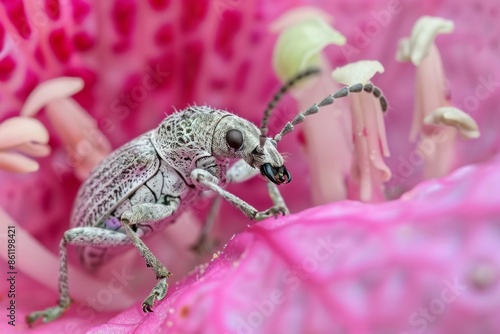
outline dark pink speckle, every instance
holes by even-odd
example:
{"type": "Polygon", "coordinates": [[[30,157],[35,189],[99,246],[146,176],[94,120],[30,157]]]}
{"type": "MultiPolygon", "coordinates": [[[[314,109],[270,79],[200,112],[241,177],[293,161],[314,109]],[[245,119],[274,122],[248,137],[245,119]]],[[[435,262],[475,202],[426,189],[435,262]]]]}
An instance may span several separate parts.
{"type": "Polygon", "coordinates": [[[63,63],[67,62],[72,52],[72,48],[70,43],[63,28],[58,28],[51,32],[49,36],[49,44],[56,57],[59,61],[63,63]]]}
{"type": "Polygon", "coordinates": [[[90,49],[94,46],[95,43],[95,39],[86,32],[82,31],[77,33],[73,36],[73,43],[76,49],[80,51],[86,51],[90,49]]]}
{"type": "Polygon", "coordinates": [[[172,85],[175,81],[175,74],[178,69],[175,65],[178,61],[174,52],[170,51],[163,54],[159,57],[150,60],[146,72],[157,82],[159,87],[166,87],[172,85]],[[155,72],[168,73],[168,75],[159,75],[155,72]],[[151,74],[153,72],[154,76],[151,74]]]}
{"type": "Polygon", "coordinates": [[[117,0],[114,4],[112,11],[112,19],[114,23],[115,30],[121,35],[126,36],[130,35],[133,30],[135,25],[136,15],[137,10],[136,1],[130,0],[117,0]]]}
{"type": "Polygon", "coordinates": [[[45,67],[45,57],[42,50],[40,46],[38,45],[35,50],[34,55],[35,58],[38,63],[42,68],[45,67]]]}
{"type": "Polygon", "coordinates": [[[76,24],[78,24],[82,23],[86,16],[90,13],[91,9],[90,5],[87,3],[81,0],[72,0],[72,12],[73,18],[76,24]]]}
{"type": "Polygon", "coordinates": [[[233,43],[236,36],[242,26],[242,22],[243,18],[241,12],[234,10],[226,10],[222,15],[221,22],[218,28],[217,32],[215,45],[215,49],[224,59],[228,60],[232,57],[233,53],[233,43]]]}
{"type": "Polygon", "coordinates": [[[2,24],[0,24],[0,50],[2,50],[5,36],[5,30],[2,24]]]}
{"type": "Polygon", "coordinates": [[[188,32],[193,30],[198,27],[205,17],[206,17],[210,3],[209,1],[205,0],[183,0],[183,3],[181,17],[181,28],[184,32],[188,32]]]}
{"type": "Polygon", "coordinates": [[[170,0],[149,0],[149,3],[152,8],[157,11],[160,11],[166,9],[170,3],[170,0]]]}
{"type": "Polygon", "coordinates": [[[7,15],[21,37],[28,39],[31,35],[32,30],[26,16],[24,6],[22,0],[3,0],[4,5],[7,15]]]}
{"type": "Polygon", "coordinates": [[[58,20],[60,16],[60,5],[59,0],[46,0],[45,3],[45,9],[47,13],[48,17],[50,17],[53,21],[58,20]]]}
{"type": "Polygon", "coordinates": [[[184,55],[181,76],[182,77],[181,81],[183,100],[186,103],[191,103],[193,99],[194,91],[199,72],[200,72],[202,58],[203,56],[204,46],[202,41],[194,41],[186,44],[182,53],[184,55]]]}
{"type": "Polygon", "coordinates": [[[12,57],[12,56],[8,55],[7,56],[0,60],[0,81],[5,81],[9,80],[15,68],[16,63],[12,57]]]}
{"type": "Polygon", "coordinates": [[[156,45],[161,46],[165,46],[169,44],[173,41],[174,37],[174,29],[173,25],[169,23],[166,23],[161,26],[160,27],[155,34],[154,39],[156,45]]]}
{"type": "Polygon", "coordinates": [[[114,53],[119,54],[125,52],[130,49],[131,45],[130,41],[127,39],[123,40],[122,40],[114,44],[113,43],[112,49],[114,53]]]}

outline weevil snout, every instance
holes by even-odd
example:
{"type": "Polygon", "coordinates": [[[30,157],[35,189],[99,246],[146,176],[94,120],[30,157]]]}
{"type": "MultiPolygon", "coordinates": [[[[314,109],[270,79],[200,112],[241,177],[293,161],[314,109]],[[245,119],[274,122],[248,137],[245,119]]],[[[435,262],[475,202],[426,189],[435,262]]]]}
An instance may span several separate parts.
{"type": "Polygon", "coordinates": [[[291,175],[284,165],[279,167],[274,167],[270,165],[272,164],[266,163],[261,166],[260,171],[261,169],[261,174],[265,176],[271,181],[276,184],[289,183],[292,179],[291,175]]]}

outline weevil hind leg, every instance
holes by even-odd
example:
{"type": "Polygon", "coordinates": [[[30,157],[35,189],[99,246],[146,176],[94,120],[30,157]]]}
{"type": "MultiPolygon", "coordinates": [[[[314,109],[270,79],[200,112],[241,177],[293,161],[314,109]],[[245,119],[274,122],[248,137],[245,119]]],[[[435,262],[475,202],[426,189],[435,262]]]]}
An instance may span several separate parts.
{"type": "Polygon", "coordinates": [[[168,278],[161,278],[152,290],[148,297],[146,298],[142,304],[142,308],[143,312],[150,312],[154,311],[152,309],[156,300],[160,301],[161,300],[166,296],[168,289],[168,285],[166,279],[168,278]]]}
{"type": "Polygon", "coordinates": [[[70,230],[65,233],[60,243],[59,252],[60,261],[59,278],[59,296],[58,305],[51,307],[41,311],[32,312],[26,316],[26,321],[29,326],[32,326],[39,318],[44,323],[50,322],[60,317],[71,304],[71,300],[69,296],[68,281],[67,256],[66,242],[66,234],[66,233],[72,230],[70,230]]]}
{"type": "Polygon", "coordinates": [[[109,247],[126,245],[131,243],[128,237],[122,233],[95,227],[76,227],[65,232],[60,244],[59,253],[60,260],[59,281],[59,296],[58,305],[44,310],[31,313],[26,318],[27,323],[31,326],[40,318],[44,323],[52,321],[60,317],[71,304],[71,300],[69,295],[68,282],[67,251],[67,245],[92,246],[101,246],[109,247]]]}
{"type": "Polygon", "coordinates": [[[63,307],[58,305],[57,306],[51,307],[46,309],[42,311],[38,311],[30,313],[26,318],[26,322],[27,322],[29,326],[31,326],[40,318],[41,318],[43,323],[51,322],[51,321],[55,320],[61,316],[65,311],[69,305],[67,307],[63,307]]]}
{"type": "Polygon", "coordinates": [[[154,255],[142,240],[135,234],[130,225],[132,223],[125,219],[121,219],[121,223],[124,230],[128,237],[144,258],[146,265],[152,269],[159,281],[148,296],[143,302],[142,307],[144,312],[152,312],[152,308],[154,305],[155,301],[159,301],[164,298],[168,290],[168,285],[165,280],[172,275],[169,271],[154,255]]]}
{"type": "Polygon", "coordinates": [[[132,229],[130,225],[130,222],[125,219],[121,219],[121,224],[126,234],[133,244],[141,254],[146,262],[146,266],[152,268],[153,271],[158,279],[168,278],[171,274],[168,270],[154,255],[146,245],[137,235],[132,229]]]}

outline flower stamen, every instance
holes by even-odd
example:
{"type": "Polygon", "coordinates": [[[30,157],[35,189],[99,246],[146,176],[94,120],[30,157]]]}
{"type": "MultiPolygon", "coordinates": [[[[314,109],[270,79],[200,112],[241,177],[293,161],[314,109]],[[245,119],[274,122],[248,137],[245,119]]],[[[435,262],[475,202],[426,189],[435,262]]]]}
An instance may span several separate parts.
{"type": "Polygon", "coordinates": [[[30,116],[34,116],[41,108],[45,107],[47,115],[52,124],[61,138],[67,150],[71,156],[71,160],[77,176],[81,180],[85,179],[89,172],[106,156],[111,152],[111,146],[106,138],[97,127],[96,121],[91,117],[87,113],[71,96],[83,89],[84,83],[81,78],[67,77],[61,77],[44,82],[36,87],[30,95],[22,109],[21,115],[30,116]]]}
{"type": "MultiPolygon", "coordinates": [[[[383,183],[389,180],[393,174],[383,160],[383,156],[388,157],[390,153],[388,147],[382,110],[380,104],[369,94],[356,94],[351,97],[352,130],[353,132],[354,152],[350,178],[347,185],[350,190],[350,198],[368,202],[384,201],[383,183]]],[[[339,82],[348,85],[359,83],[367,83],[378,72],[383,74],[384,68],[378,61],[359,61],[336,69],[332,74],[333,78],[339,82]]]]}
{"type": "Polygon", "coordinates": [[[400,40],[398,52],[396,58],[400,61],[411,61],[417,68],[417,86],[415,108],[410,136],[410,141],[415,141],[420,136],[418,147],[419,151],[423,153],[424,167],[424,178],[428,179],[445,176],[453,169],[455,161],[455,153],[457,131],[466,139],[479,138],[479,129],[473,119],[464,112],[451,106],[450,98],[445,79],[445,75],[440,53],[434,42],[437,35],[443,33],[452,33],[454,26],[453,22],[437,17],[423,16],[415,24],[410,38],[404,38],[400,40]]]}

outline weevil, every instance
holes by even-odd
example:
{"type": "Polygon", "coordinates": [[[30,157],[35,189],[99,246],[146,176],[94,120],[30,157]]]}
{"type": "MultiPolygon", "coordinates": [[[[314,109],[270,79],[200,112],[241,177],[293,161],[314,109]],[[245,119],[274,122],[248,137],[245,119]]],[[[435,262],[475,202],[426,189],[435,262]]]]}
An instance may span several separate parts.
{"type": "Polygon", "coordinates": [[[88,268],[97,268],[121,247],[134,245],[144,258],[147,266],[152,269],[158,281],[142,304],[143,312],[151,312],[155,302],[161,300],[166,296],[168,288],[167,280],[172,273],[155,257],[142,240],[153,233],[171,224],[184,210],[192,205],[205,191],[210,191],[221,197],[240,210],[251,220],[260,220],[288,212],[277,186],[291,181],[291,175],[285,166],[283,157],[277,149],[277,143],[308,116],[316,113],[323,107],[332,104],[335,99],[346,97],[351,93],[371,92],[380,102],[383,111],[387,110],[387,102],[380,89],[369,83],[344,87],[303,112],[299,112],[292,121],[288,122],[274,138],[267,137],[269,118],[274,107],[287,90],[304,77],[317,73],[318,69],[308,69],[286,82],[272,99],[264,113],[260,128],[248,121],[229,112],[204,106],[192,106],[166,117],[158,127],[132,140],[113,152],[96,167],[79,189],[74,204],[70,223],[73,227],[64,233],[59,249],[60,263],[58,305],[42,311],[33,312],[26,317],[30,326],[40,318],[44,323],[58,318],[71,304],[68,287],[67,246],[72,245],[79,247],[81,263],[88,268]],[[267,180],[269,193],[274,205],[267,210],[259,211],[243,200],[225,190],[228,183],[245,181],[259,174],[267,180]]]}

